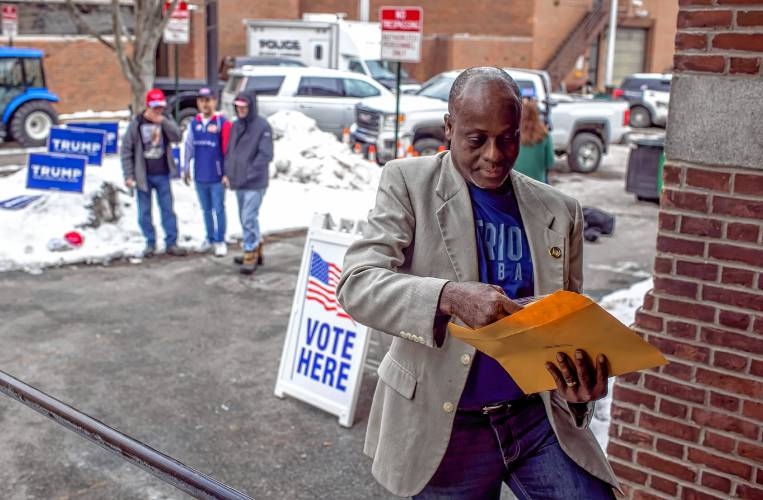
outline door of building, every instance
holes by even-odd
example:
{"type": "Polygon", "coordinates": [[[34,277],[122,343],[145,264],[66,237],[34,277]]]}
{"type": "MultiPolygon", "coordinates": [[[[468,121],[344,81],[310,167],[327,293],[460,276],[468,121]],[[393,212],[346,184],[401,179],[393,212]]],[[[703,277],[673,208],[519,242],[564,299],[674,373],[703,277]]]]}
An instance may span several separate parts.
{"type": "Polygon", "coordinates": [[[645,57],[647,34],[647,30],[640,28],[618,28],[616,37],[614,62],[613,69],[613,83],[617,85],[628,75],[645,71],[645,57]]]}

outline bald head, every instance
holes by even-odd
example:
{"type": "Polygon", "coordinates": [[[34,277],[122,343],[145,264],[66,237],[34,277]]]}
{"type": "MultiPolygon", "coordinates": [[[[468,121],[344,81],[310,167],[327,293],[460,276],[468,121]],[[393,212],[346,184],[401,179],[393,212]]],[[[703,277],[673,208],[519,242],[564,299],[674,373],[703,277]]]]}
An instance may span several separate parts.
{"type": "Polygon", "coordinates": [[[461,106],[463,96],[469,86],[481,86],[486,85],[495,89],[492,93],[498,98],[502,97],[510,100],[517,115],[521,115],[522,101],[521,92],[518,86],[511,76],[505,71],[499,68],[493,67],[473,67],[465,70],[460,73],[455,80],[450,90],[448,102],[448,112],[452,115],[456,115],[461,106]]]}
{"type": "Polygon", "coordinates": [[[504,186],[519,152],[519,125],[521,117],[522,105],[519,88],[514,80],[504,71],[497,68],[481,67],[464,70],[457,78],[450,91],[448,106],[449,112],[444,116],[446,137],[450,142],[450,154],[455,167],[468,182],[485,189],[498,189],[504,186]]]}

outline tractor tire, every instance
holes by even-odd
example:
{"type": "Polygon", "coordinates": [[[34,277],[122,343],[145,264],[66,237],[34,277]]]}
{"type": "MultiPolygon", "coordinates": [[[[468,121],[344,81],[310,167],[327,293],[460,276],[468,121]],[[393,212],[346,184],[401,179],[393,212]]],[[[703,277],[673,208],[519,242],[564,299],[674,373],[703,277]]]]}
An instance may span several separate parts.
{"type": "Polygon", "coordinates": [[[58,123],[58,118],[56,113],[48,101],[40,100],[33,100],[24,104],[14,112],[13,116],[10,123],[10,132],[13,139],[19,142],[22,146],[27,148],[32,147],[44,146],[48,139],[52,126],[58,123]]]}
{"type": "Polygon", "coordinates": [[[603,145],[602,141],[597,135],[590,133],[579,133],[574,138],[567,158],[569,167],[573,172],[584,173],[591,173],[598,169],[601,163],[603,156],[603,145]]]}
{"type": "Polygon", "coordinates": [[[432,156],[438,153],[438,149],[442,146],[448,146],[443,142],[434,138],[424,138],[417,141],[413,144],[414,150],[421,156],[432,156]]]}

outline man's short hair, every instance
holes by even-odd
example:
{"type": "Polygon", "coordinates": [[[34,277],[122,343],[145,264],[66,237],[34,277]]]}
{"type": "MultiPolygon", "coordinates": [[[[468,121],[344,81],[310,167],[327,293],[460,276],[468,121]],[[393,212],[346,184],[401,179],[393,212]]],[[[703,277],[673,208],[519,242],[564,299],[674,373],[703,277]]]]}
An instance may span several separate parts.
{"type": "Polygon", "coordinates": [[[521,91],[515,80],[505,70],[495,67],[473,67],[465,70],[460,73],[455,80],[450,90],[448,102],[448,112],[454,116],[454,106],[460,99],[464,91],[468,84],[494,81],[503,83],[512,96],[513,103],[517,116],[521,115],[522,105],[521,91]]]}

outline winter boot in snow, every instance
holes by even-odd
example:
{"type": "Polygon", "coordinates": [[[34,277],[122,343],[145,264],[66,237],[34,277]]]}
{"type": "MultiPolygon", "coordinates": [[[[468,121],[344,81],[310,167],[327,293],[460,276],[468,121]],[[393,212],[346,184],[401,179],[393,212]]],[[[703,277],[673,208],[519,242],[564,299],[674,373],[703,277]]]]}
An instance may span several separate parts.
{"type": "Polygon", "coordinates": [[[249,252],[245,252],[242,264],[240,268],[240,274],[250,275],[256,270],[257,264],[257,254],[256,250],[249,252]]]}

